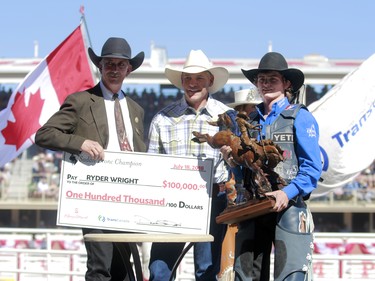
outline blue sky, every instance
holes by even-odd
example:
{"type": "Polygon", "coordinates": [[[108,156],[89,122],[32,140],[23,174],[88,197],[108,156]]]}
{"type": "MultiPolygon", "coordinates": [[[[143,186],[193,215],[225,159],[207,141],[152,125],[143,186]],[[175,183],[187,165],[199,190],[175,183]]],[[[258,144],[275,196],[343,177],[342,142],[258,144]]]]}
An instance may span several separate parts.
{"type": "Polygon", "coordinates": [[[289,58],[300,58],[309,54],[319,54],[334,59],[366,59],[375,52],[374,28],[375,24],[375,1],[371,0],[267,0],[234,0],[228,1],[216,0],[191,0],[187,1],[171,0],[101,0],[63,0],[59,1],[47,0],[13,0],[1,2],[0,31],[0,58],[31,58],[34,54],[34,40],[39,42],[39,57],[44,57],[56,47],[79,25],[80,18],[79,7],[84,4],[86,20],[93,48],[96,53],[100,53],[102,45],[109,36],[125,37],[131,45],[134,54],[144,50],[148,58],[150,54],[150,45],[153,40],[157,46],[166,47],[169,58],[184,58],[191,49],[201,49],[211,58],[259,58],[267,51],[269,42],[272,42],[273,50],[280,52],[289,58]]]}

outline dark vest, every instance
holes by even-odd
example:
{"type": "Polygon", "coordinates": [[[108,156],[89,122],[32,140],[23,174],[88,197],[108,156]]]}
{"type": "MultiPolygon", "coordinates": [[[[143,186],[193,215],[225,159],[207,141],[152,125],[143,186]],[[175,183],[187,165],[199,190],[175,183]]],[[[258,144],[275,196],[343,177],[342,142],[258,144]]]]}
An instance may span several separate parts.
{"type": "Polygon", "coordinates": [[[280,114],[274,122],[266,127],[266,139],[271,139],[274,143],[279,145],[283,151],[284,161],[280,162],[274,170],[277,173],[288,183],[295,178],[299,169],[299,165],[297,157],[295,151],[295,139],[294,141],[295,134],[294,125],[294,121],[300,109],[305,106],[301,104],[296,104],[290,106],[282,112],[280,114]]]}
{"type": "MultiPolygon", "coordinates": [[[[295,104],[291,105],[283,111],[280,114],[277,118],[271,125],[267,125],[265,131],[266,132],[265,139],[271,139],[274,143],[279,145],[284,152],[283,155],[285,159],[284,161],[280,162],[274,170],[277,173],[288,183],[295,178],[299,169],[298,160],[295,152],[294,127],[294,121],[298,113],[301,108],[307,108],[301,104],[295,104]]],[[[259,116],[258,114],[255,116],[250,116],[250,118],[253,117],[251,123],[254,125],[259,123],[259,116]]],[[[250,137],[258,139],[258,131],[250,131],[249,133],[250,137]]],[[[271,184],[275,184],[272,181],[271,184]]]]}

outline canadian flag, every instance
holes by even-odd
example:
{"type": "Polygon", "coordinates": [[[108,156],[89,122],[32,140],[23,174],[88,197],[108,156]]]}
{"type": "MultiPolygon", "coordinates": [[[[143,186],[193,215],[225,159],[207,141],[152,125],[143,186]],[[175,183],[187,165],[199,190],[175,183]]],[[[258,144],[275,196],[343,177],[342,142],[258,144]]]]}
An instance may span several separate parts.
{"type": "Polygon", "coordinates": [[[89,88],[94,85],[94,76],[88,59],[87,50],[84,38],[84,21],[57,47],[57,48],[38,64],[34,70],[30,72],[14,91],[9,100],[7,108],[0,112],[0,167],[11,161],[33,144],[36,131],[48,120],[51,115],[57,111],[62,103],[69,94],[89,88]]]}
{"type": "Polygon", "coordinates": [[[323,166],[322,181],[318,183],[318,188],[312,193],[313,197],[318,196],[332,190],[343,186],[354,179],[360,172],[368,167],[375,160],[375,81],[374,77],[375,69],[375,54],[362,63],[362,65],[347,75],[337,84],[321,99],[313,103],[308,107],[318,122],[320,131],[320,143],[323,166]]]}

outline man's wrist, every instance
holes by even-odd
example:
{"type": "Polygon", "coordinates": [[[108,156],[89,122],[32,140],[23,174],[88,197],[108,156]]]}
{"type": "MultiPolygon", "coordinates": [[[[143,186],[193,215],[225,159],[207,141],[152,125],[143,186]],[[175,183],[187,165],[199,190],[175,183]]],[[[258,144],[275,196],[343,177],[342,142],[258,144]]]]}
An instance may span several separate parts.
{"type": "Polygon", "coordinates": [[[236,167],[237,165],[234,160],[233,157],[229,157],[226,162],[227,162],[228,165],[232,168],[236,167]]]}

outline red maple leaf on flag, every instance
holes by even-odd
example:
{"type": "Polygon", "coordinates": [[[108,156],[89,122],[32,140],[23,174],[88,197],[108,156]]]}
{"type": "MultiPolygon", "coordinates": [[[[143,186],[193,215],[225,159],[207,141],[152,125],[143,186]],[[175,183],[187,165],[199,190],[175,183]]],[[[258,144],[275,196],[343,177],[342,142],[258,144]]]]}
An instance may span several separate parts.
{"type": "Polygon", "coordinates": [[[11,108],[15,121],[15,122],[8,121],[6,127],[1,131],[5,139],[5,144],[12,145],[16,145],[16,151],[23,145],[25,141],[33,135],[41,126],[39,123],[39,118],[45,101],[41,99],[40,92],[40,88],[34,94],[30,94],[30,98],[28,106],[26,106],[25,99],[25,88],[23,93],[17,92],[14,103],[11,108]]]}

